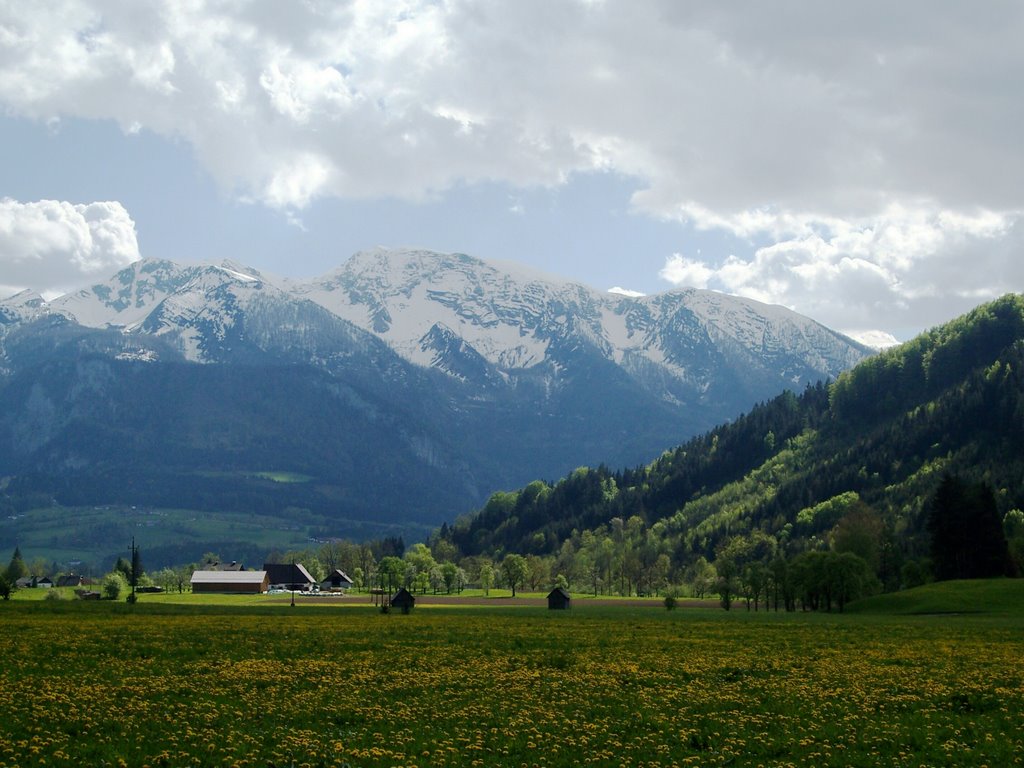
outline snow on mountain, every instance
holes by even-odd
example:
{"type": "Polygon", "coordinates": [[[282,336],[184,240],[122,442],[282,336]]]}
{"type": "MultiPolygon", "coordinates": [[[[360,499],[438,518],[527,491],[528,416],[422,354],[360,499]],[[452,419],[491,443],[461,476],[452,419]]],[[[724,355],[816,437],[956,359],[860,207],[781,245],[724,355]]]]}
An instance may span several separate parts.
{"type": "Polygon", "coordinates": [[[804,379],[833,376],[856,363],[868,352],[864,347],[786,309],[704,290],[680,290],[648,297],[602,292],[538,273],[457,254],[378,249],[355,254],[341,269],[292,290],[385,339],[400,355],[417,364],[438,367],[434,330],[437,325],[497,369],[504,371],[526,370],[544,363],[562,364],[557,349],[582,345],[634,373],[654,369],[700,390],[711,386],[712,369],[726,358],[738,365],[781,366],[780,379],[795,384],[804,379]]]}
{"type": "Polygon", "coordinates": [[[356,254],[344,266],[326,276],[293,288],[296,294],[309,299],[387,341],[403,358],[420,365],[431,366],[435,352],[427,341],[435,324],[449,329],[486,360],[502,368],[527,368],[544,361],[550,340],[536,332],[543,321],[544,301],[549,285],[520,268],[518,274],[461,254],[439,254],[422,251],[391,251],[380,249],[356,254]]]}
{"type": "Polygon", "coordinates": [[[129,329],[137,325],[162,301],[176,292],[193,277],[198,268],[179,265],[170,261],[143,259],[119,271],[106,282],[96,284],[53,300],[50,305],[56,310],[64,312],[85,326],[99,328],[108,327],[129,329]]]}
{"type": "Polygon", "coordinates": [[[0,300],[0,326],[28,322],[51,312],[49,305],[36,291],[24,290],[7,298],[0,300]]]}
{"type": "Polygon", "coordinates": [[[377,337],[408,362],[484,386],[513,383],[516,376],[539,373],[553,382],[584,358],[613,364],[661,400],[683,405],[705,397],[728,398],[721,390],[732,386],[755,394],[839,374],[869,353],[866,347],[786,309],[705,290],[685,289],[645,297],[603,292],[520,266],[455,254],[377,248],[355,254],[337,270],[314,280],[300,281],[266,276],[247,266],[227,261],[219,265],[181,266],[168,261],[142,260],[120,271],[109,280],[52,301],[47,310],[69,316],[86,326],[167,338],[189,361],[210,362],[228,359],[240,349],[307,344],[315,330],[343,320],[377,337]],[[315,305],[330,314],[332,320],[307,309],[315,305]]]}

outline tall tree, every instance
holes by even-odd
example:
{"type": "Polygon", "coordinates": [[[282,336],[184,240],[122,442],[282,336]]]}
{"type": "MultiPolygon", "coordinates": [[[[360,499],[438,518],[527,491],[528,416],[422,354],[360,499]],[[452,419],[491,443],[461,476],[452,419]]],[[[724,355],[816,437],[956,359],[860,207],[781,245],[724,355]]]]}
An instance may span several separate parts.
{"type": "Polygon", "coordinates": [[[9,582],[14,585],[17,580],[27,575],[28,571],[27,567],[24,563],[20,548],[16,546],[9,564],[6,570],[5,574],[9,582]]]}
{"type": "Polygon", "coordinates": [[[492,566],[489,562],[485,562],[480,566],[479,575],[480,586],[485,595],[489,595],[489,591],[494,581],[494,570],[492,566]]]}
{"type": "Polygon", "coordinates": [[[517,587],[523,584],[529,573],[529,567],[526,560],[523,556],[514,553],[506,555],[501,564],[502,577],[512,590],[512,596],[515,597],[517,587]]]}

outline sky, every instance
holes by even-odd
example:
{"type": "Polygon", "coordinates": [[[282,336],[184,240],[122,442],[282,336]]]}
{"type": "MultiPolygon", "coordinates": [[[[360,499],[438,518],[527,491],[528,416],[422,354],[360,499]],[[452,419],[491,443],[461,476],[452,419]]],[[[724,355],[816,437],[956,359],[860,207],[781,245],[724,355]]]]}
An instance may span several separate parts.
{"type": "Polygon", "coordinates": [[[281,276],[312,277],[332,271],[357,251],[378,246],[423,248],[522,263],[597,288],[651,294],[682,287],[707,288],[783,305],[850,335],[881,344],[909,338],[1004,293],[1024,291],[1024,91],[1024,4],[1017,2],[676,2],[672,0],[423,0],[289,1],[0,0],[0,298],[27,287],[51,297],[101,279],[140,257],[205,263],[231,259],[281,276]]]}

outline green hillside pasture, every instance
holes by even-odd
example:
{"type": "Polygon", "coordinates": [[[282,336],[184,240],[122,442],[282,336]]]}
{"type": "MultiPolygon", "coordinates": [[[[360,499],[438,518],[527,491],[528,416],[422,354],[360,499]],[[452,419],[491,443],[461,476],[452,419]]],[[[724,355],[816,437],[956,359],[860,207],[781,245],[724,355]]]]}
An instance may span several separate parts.
{"type": "Polygon", "coordinates": [[[263,766],[474,766],[566,765],[1013,766],[1024,761],[1024,621],[1019,617],[920,617],[758,614],[620,607],[554,612],[541,609],[414,610],[410,615],[383,615],[369,606],[344,610],[277,607],[190,607],[150,604],[0,603],[6,651],[0,678],[0,765],[263,766]]]}
{"type": "Polygon", "coordinates": [[[846,610],[853,613],[888,614],[1003,614],[1024,617],[1024,579],[990,579],[939,582],[904,591],[876,596],[858,601],[847,606],[846,610]]]}

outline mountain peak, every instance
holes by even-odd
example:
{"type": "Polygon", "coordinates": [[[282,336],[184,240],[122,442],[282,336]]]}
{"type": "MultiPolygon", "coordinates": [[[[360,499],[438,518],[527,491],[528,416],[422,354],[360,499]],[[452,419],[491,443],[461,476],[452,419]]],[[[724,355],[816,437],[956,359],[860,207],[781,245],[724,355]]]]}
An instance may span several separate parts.
{"type": "Polygon", "coordinates": [[[43,308],[48,304],[39,293],[31,289],[26,289],[4,299],[0,300],[0,304],[12,308],[22,308],[35,310],[43,308]]]}

